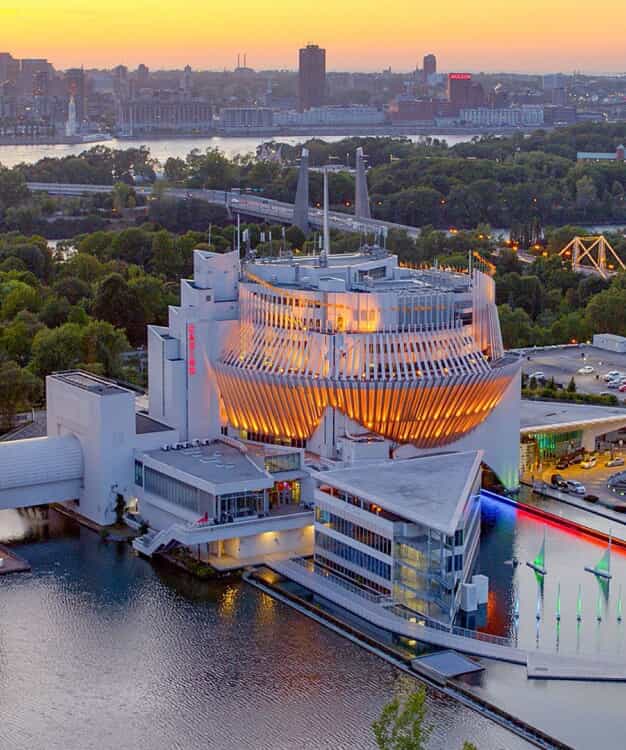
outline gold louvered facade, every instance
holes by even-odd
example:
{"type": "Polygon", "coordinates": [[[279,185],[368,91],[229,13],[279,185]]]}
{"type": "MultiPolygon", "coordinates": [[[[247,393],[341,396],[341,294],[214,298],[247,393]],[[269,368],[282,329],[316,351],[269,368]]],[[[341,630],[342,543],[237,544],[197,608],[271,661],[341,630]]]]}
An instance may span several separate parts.
{"type": "Polygon", "coordinates": [[[472,318],[464,323],[458,296],[451,293],[428,293],[402,298],[390,294],[298,292],[260,283],[240,284],[240,322],[236,339],[228,345],[214,368],[226,419],[234,428],[283,440],[306,440],[312,436],[329,406],[365,428],[398,443],[411,443],[422,449],[451,444],[478,426],[497,405],[517,371],[518,362],[503,357],[491,279],[475,273],[471,302],[472,318]]]}
{"type": "Polygon", "coordinates": [[[420,448],[443,446],[459,439],[479,425],[498,403],[517,370],[517,363],[512,363],[495,369],[488,373],[442,378],[434,382],[398,381],[394,382],[334,381],[328,378],[313,378],[302,376],[285,376],[239,369],[230,365],[218,364],[216,375],[228,421],[235,428],[285,439],[309,439],[318,426],[327,407],[335,408],[367,429],[399,443],[411,443],[420,448]]]}

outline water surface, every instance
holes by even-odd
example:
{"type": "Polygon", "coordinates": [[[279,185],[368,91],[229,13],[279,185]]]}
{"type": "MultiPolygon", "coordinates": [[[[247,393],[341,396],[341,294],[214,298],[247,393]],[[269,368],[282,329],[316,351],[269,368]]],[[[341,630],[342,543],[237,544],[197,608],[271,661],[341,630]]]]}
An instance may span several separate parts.
{"type": "MultiPolygon", "coordinates": [[[[97,536],[51,514],[50,523],[40,525],[35,540],[27,541],[32,521],[11,511],[0,513],[0,537],[22,538],[16,549],[33,563],[32,573],[0,577],[0,750],[118,750],[122,748],[194,750],[198,748],[270,750],[374,750],[370,724],[393,695],[414,689],[417,683],[384,661],[242,582],[202,583],[139,558],[125,545],[101,543],[97,536]]],[[[428,693],[428,716],[435,729],[429,746],[434,750],[457,750],[467,738],[483,750],[524,750],[529,745],[473,712],[437,694],[428,693]]]]}

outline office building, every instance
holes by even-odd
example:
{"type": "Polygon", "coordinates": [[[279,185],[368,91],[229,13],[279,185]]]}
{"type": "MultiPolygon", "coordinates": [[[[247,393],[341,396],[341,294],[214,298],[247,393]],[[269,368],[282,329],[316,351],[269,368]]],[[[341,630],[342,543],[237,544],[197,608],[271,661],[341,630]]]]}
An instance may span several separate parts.
{"type": "Polygon", "coordinates": [[[324,104],[326,83],[326,50],[311,44],[299,50],[298,93],[299,110],[302,112],[314,107],[319,107],[324,104]]]}
{"type": "Polygon", "coordinates": [[[472,82],[472,76],[468,73],[450,73],[448,76],[448,100],[454,107],[459,109],[470,106],[470,93],[472,82]]]}
{"type": "Polygon", "coordinates": [[[277,126],[291,128],[350,126],[382,125],[385,121],[385,115],[383,110],[368,106],[329,106],[325,107],[315,107],[299,112],[292,110],[274,112],[273,122],[277,126]]]}
{"type": "Polygon", "coordinates": [[[538,127],[544,124],[544,111],[543,106],[529,105],[519,107],[495,108],[480,107],[476,108],[464,108],[460,110],[459,119],[463,123],[478,127],[494,128],[503,127],[511,128],[522,127],[538,127]]]}
{"type": "Polygon", "coordinates": [[[128,99],[118,98],[117,105],[116,132],[124,136],[155,134],[201,134],[210,133],[215,130],[212,105],[206,100],[192,97],[177,91],[149,91],[128,99]]]}
{"type": "Polygon", "coordinates": [[[271,132],[274,125],[273,113],[272,109],[265,107],[227,107],[220,110],[219,125],[221,131],[228,133],[242,133],[250,130],[271,132]]]}
{"type": "Polygon", "coordinates": [[[423,79],[426,84],[431,84],[437,72],[437,62],[435,54],[426,54],[423,59],[423,79]]]}

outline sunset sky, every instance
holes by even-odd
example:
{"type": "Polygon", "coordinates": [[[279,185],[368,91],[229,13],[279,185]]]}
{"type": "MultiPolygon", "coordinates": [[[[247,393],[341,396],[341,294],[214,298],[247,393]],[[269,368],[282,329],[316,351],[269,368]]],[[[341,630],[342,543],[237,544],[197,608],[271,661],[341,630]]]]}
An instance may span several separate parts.
{"type": "Polygon", "coordinates": [[[0,0],[0,45],[16,57],[46,57],[58,68],[79,65],[109,67],[120,62],[134,67],[141,61],[152,67],[180,67],[187,63],[202,69],[233,68],[237,53],[246,51],[251,68],[296,68],[298,47],[311,41],[326,47],[328,70],[377,70],[390,65],[394,70],[410,70],[426,51],[438,54],[440,70],[507,71],[626,72],[626,2],[622,0],[598,0],[592,5],[580,5],[569,0],[526,0],[522,2],[495,0],[452,0],[440,3],[399,0],[239,0],[104,0],[0,0]]]}

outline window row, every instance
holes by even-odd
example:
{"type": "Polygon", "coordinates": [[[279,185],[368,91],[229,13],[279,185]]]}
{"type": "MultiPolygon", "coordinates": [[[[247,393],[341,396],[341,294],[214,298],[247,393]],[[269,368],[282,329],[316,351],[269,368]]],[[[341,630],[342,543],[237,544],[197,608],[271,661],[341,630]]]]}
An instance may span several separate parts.
{"type": "Polygon", "coordinates": [[[366,577],[358,574],[351,570],[319,554],[315,558],[315,562],[346,579],[363,587],[376,591],[377,593],[388,594],[389,589],[366,577]]]}
{"type": "Polygon", "coordinates": [[[198,492],[196,487],[191,486],[164,474],[149,467],[144,467],[144,486],[146,491],[159,496],[175,504],[195,512],[199,512],[198,499],[198,492]]]}
{"type": "Polygon", "coordinates": [[[387,555],[391,555],[391,547],[392,543],[390,539],[352,522],[342,517],[320,508],[316,506],[316,520],[328,528],[368,546],[387,555]]]}
{"type": "Polygon", "coordinates": [[[376,575],[381,578],[391,580],[391,565],[383,562],[365,553],[324,534],[317,531],[315,539],[316,541],[316,546],[376,575]]]}

